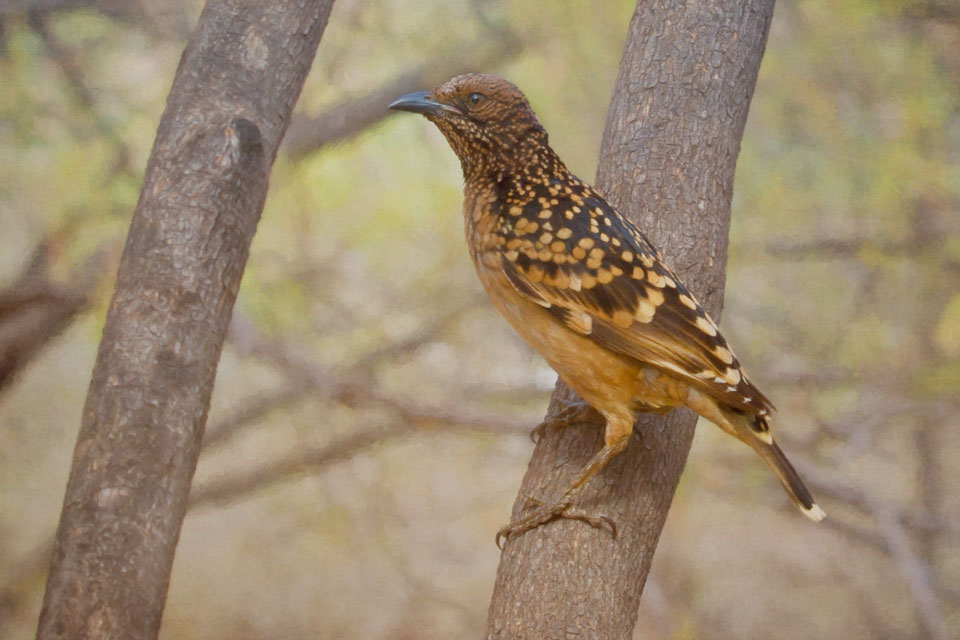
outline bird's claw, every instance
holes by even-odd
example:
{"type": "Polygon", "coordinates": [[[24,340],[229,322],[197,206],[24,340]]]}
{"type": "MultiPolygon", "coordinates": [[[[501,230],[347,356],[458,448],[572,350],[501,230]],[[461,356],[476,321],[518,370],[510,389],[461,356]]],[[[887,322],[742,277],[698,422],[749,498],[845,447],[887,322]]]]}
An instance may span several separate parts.
{"type": "Polygon", "coordinates": [[[515,523],[511,523],[501,528],[497,533],[495,539],[498,548],[503,550],[505,541],[512,537],[520,535],[555,519],[562,518],[578,520],[582,521],[597,529],[607,531],[613,539],[617,539],[618,529],[616,523],[609,515],[593,515],[584,510],[570,504],[570,500],[563,500],[552,506],[544,508],[543,501],[531,496],[526,496],[527,500],[536,504],[539,508],[529,516],[515,523]]]}
{"type": "Polygon", "coordinates": [[[606,530],[613,539],[617,540],[618,530],[616,523],[610,516],[603,514],[598,516],[590,514],[583,510],[572,507],[570,507],[560,516],[566,518],[580,520],[599,530],[606,530]]]}
{"type": "Polygon", "coordinates": [[[526,503],[524,506],[524,511],[528,505],[532,504],[536,507],[542,507],[546,504],[544,500],[541,499],[529,494],[525,494],[524,496],[526,503]]]}
{"type": "Polygon", "coordinates": [[[565,427],[586,422],[597,421],[602,423],[602,418],[588,402],[580,401],[566,406],[555,414],[548,417],[536,426],[530,433],[530,437],[534,444],[537,444],[547,429],[565,427]]]}

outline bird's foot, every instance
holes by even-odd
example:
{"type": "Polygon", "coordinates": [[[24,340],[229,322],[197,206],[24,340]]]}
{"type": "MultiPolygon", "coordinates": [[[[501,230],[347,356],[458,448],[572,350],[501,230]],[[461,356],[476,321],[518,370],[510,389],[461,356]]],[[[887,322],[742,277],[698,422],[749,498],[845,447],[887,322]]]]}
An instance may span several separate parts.
{"type": "Polygon", "coordinates": [[[560,428],[582,423],[595,422],[603,425],[604,419],[590,404],[584,401],[580,401],[568,405],[555,414],[548,417],[534,428],[530,434],[531,440],[536,444],[543,435],[546,430],[553,428],[560,428]]]}
{"type": "Polygon", "coordinates": [[[537,507],[530,515],[516,522],[511,523],[503,527],[497,532],[495,540],[498,548],[503,549],[503,543],[509,538],[520,535],[555,519],[562,518],[580,520],[595,528],[607,531],[615,540],[617,536],[617,525],[611,517],[604,515],[597,516],[571,504],[573,496],[568,494],[552,505],[545,505],[543,501],[530,496],[527,497],[528,502],[534,503],[537,507]]]}

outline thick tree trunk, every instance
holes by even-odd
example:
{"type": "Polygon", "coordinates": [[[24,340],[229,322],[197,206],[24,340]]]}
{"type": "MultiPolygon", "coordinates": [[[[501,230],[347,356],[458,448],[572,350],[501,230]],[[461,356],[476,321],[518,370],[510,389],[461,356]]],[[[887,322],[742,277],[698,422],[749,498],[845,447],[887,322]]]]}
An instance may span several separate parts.
{"type": "Polygon", "coordinates": [[[159,629],[174,553],[197,460],[220,351],[253,236],[265,199],[271,166],[330,13],[333,0],[260,2],[256,0],[209,0],[181,60],[146,171],[143,188],[130,229],[85,406],[62,511],[51,570],[39,623],[38,638],[156,638],[159,629]]]}
{"type": "MultiPolygon", "coordinates": [[[[637,221],[715,318],[722,302],[731,196],[736,159],[773,11],[774,0],[640,1],[631,22],[604,136],[597,186],[622,212],[637,221]]],[[[688,453],[696,419],[692,412],[680,409],[665,417],[642,416],[629,447],[592,481],[582,495],[581,507],[614,518],[619,528],[618,539],[576,520],[557,520],[508,542],[502,555],[488,619],[490,638],[629,638],[635,623],[641,594],[653,554],[688,453]]],[[[537,445],[512,513],[516,519],[529,496],[552,496],[603,445],[600,424],[548,431],[537,445]]],[[[573,395],[559,383],[547,415],[570,403],[573,395]]]]}

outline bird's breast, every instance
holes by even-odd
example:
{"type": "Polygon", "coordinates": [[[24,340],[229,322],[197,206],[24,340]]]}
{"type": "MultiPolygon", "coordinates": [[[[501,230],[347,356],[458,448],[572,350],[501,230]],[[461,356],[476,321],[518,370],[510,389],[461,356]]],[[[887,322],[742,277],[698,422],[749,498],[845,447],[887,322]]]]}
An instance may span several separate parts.
{"type": "Polygon", "coordinates": [[[546,309],[530,301],[515,289],[500,267],[499,254],[491,252],[479,256],[475,263],[479,278],[492,303],[524,341],[540,354],[568,385],[595,408],[607,414],[631,415],[640,404],[663,406],[659,400],[639,400],[650,395],[644,392],[646,381],[643,365],[637,361],[612,352],[588,337],[572,331],[546,309]]]}

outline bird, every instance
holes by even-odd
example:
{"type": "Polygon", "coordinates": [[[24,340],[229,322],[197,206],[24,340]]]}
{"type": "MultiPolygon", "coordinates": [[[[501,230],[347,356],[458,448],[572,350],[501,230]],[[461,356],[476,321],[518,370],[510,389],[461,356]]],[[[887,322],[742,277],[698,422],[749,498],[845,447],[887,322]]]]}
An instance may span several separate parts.
{"type": "Polygon", "coordinates": [[[665,413],[684,405],[751,447],[775,473],[794,506],[815,522],[826,517],[771,434],[769,423],[774,406],[749,379],[713,319],[640,229],[592,187],[572,174],[549,144],[548,135],[523,93],[513,84],[494,75],[475,73],[456,76],[432,90],[405,94],[387,108],[421,114],[439,129],[460,161],[464,180],[463,213],[468,249],[480,280],[491,302],[517,332],[584,401],[556,420],[556,426],[573,423],[586,411],[595,411],[604,419],[604,444],[552,503],[535,500],[533,511],[499,530],[496,544],[558,518],[577,518],[610,531],[616,539],[616,525],[609,518],[591,516],[575,505],[581,488],[627,446],[639,412],[665,413]]]}

